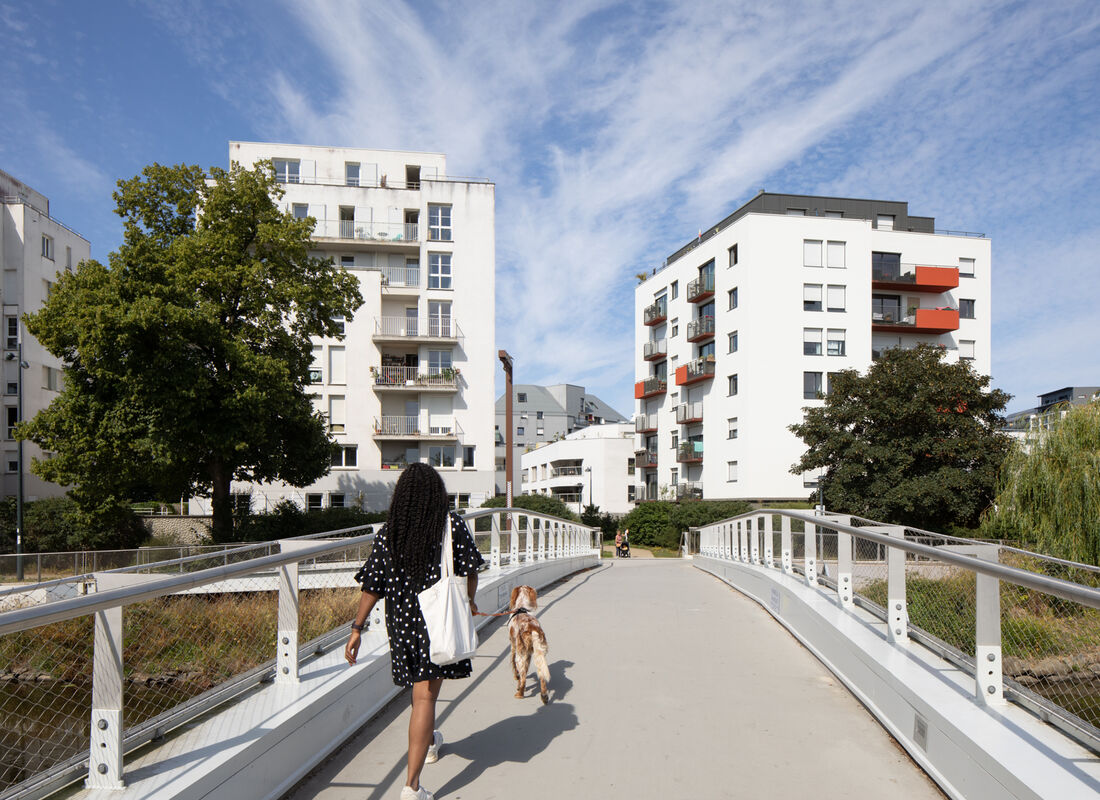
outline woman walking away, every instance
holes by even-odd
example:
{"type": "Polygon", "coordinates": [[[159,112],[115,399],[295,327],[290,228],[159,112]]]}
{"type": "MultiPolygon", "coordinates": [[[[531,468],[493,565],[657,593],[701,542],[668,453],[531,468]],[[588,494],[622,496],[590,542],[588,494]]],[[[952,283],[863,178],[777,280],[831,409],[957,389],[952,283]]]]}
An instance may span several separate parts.
{"type": "Polygon", "coordinates": [[[440,579],[441,550],[446,524],[451,524],[454,573],[467,577],[466,588],[472,612],[478,611],[474,601],[482,558],[464,521],[455,513],[448,514],[448,500],[445,487],[438,473],[427,464],[415,463],[405,469],[394,490],[387,522],[376,538],[369,558],[355,577],[363,589],[344,655],[350,665],[356,662],[363,627],[376,601],[386,597],[385,617],[390,643],[394,685],[412,687],[408,745],[408,768],[406,784],[401,793],[402,800],[434,800],[434,796],[419,784],[423,764],[436,762],[443,741],[441,732],[434,730],[436,701],[444,678],[467,678],[473,671],[469,658],[443,667],[430,662],[429,638],[417,594],[440,579]]]}

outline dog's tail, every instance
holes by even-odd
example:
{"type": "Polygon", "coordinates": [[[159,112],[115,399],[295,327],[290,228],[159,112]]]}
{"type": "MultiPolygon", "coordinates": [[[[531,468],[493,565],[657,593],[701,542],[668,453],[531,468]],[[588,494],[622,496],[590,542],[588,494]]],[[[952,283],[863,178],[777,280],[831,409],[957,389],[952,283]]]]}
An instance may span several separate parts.
{"type": "Polygon", "coordinates": [[[547,659],[548,645],[544,634],[541,629],[536,628],[531,634],[533,649],[533,658],[535,669],[540,681],[540,697],[543,704],[548,703],[548,690],[550,677],[547,659]]]}

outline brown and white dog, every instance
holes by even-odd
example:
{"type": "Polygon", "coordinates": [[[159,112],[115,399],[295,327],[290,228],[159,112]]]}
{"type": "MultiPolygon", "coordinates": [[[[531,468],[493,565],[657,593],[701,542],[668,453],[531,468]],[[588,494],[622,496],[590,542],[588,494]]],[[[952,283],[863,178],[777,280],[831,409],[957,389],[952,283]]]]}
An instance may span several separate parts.
{"type": "Polygon", "coordinates": [[[548,703],[549,670],[546,659],[548,648],[545,635],[539,621],[529,612],[537,607],[537,592],[532,586],[523,585],[513,588],[509,608],[512,615],[509,625],[509,637],[511,642],[513,674],[517,682],[516,698],[524,698],[527,673],[532,656],[540,683],[540,696],[543,703],[548,703]]]}

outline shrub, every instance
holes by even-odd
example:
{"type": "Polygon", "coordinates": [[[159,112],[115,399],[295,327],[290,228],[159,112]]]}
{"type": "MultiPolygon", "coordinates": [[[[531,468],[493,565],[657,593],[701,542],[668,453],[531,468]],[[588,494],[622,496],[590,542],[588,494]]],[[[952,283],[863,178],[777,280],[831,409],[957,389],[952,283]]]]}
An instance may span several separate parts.
{"type": "MultiPolygon", "coordinates": [[[[135,549],[144,542],[148,535],[140,519],[128,506],[119,506],[101,517],[105,522],[93,525],[80,512],[75,501],[66,497],[56,497],[26,502],[24,508],[23,551],[28,553],[79,550],[135,549]]],[[[16,500],[9,497],[0,502],[0,540],[5,551],[13,552],[15,548],[16,500]]]]}
{"type": "Polygon", "coordinates": [[[243,515],[238,518],[234,538],[243,542],[269,541],[315,533],[336,530],[385,521],[387,512],[368,512],[355,508],[327,508],[318,510],[304,511],[290,500],[283,500],[275,505],[269,512],[243,515]]]}
{"type": "Polygon", "coordinates": [[[752,510],[752,505],[743,501],[718,501],[697,500],[681,502],[658,501],[642,503],[623,518],[618,525],[623,528],[630,528],[630,543],[646,547],[656,546],[675,549],[679,547],[682,533],[690,527],[695,527],[739,515],[752,510]]]}

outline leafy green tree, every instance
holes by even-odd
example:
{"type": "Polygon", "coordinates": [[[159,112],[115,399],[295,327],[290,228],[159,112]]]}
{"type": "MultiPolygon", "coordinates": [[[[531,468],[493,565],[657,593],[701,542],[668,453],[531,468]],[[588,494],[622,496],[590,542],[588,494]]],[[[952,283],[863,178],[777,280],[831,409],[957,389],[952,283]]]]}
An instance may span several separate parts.
{"type": "Polygon", "coordinates": [[[593,527],[600,527],[601,520],[601,516],[599,507],[593,504],[589,504],[584,507],[580,516],[580,521],[584,524],[593,527]]]}
{"type": "MultiPolygon", "coordinates": [[[[58,497],[26,502],[24,509],[23,550],[28,553],[102,549],[135,549],[148,539],[148,533],[138,516],[130,508],[120,507],[110,515],[110,525],[93,525],[81,514],[75,502],[71,498],[58,497]]],[[[15,498],[0,500],[0,539],[3,552],[14,552],[15,528],[15,498]]]]}
{"type": "Polygon", "coordinates": [[[327,473],[334,445],[308,394],[312,336],[343,337],[342,317],[349,318],[362,302],[356,277],[310,254],[312,219],[297,219],[275,206],[282,193],[269,162],[250,170],[212,168],[208,178],[198,166],[148,166],[140,176],[121,181],[114,197],[124,230],[124,244],[109,256],[109,266],[88,260],[74,273],[61,275],[43,309],[25,319],[29,331],[66,365],[65,388],[49,407],[20,427],[20,433],[54,455],[31,466],[44,479],[75,486],[71,493],[88,519],[102,519],[130,497],[211,495],[214,540],[225,541],[234,537],[230,481],[283,481],[300,487],[327,473]]]}
{"type": "Polygon", "coordinates": [[[942,348],[923,344],[912,350],[890,349],[863,376],[852,369],[832,374],[824,406],[805,409],[804,421],[789,428],[808,445],[804,455],[791,471],[795,473],[824,469],[823,489],[828,509],[923,528],[973,527],[991,502],[997,474],[1011,442],[1000,430],[1003,425],[1002,411],[1010,396],[1000,390],[988,390],[990,379],[974,372],[967,362],[944,363],[942,348]]]}
{"type": "Polygon", "coordinates": [[[656,546],[676,549],[679,545],[682,533],[690,527],[697,527],[751,511],[752,505],[744,501],[720,500],[693,500],[681,502],[660,501],[641,503],[619,522],[619,527],[630,530],[631,544],[645,547],[656,546]]]}
{"type": "Polygon", "coordinates": [[[1002,467],[995,504],[983,521],[986,531],[1000,535],[1008,535],[1031,543],[1042,552],[1071,560],[1100,566],[1100,402],[1085,404],[1047,414],[1041,425],[1030,430],[1023,442],[1012,448],[1002,467]]]}
{"type": "MultiPolygon", "coordinates": [[[[548,495],[535,494],[531,495],[513,495],[513,507],[525,509],[573,521],[579,521],[577,515],[572,512],[565,503],[558,498],[548,495]]],[[[482,508],[503,508],[506,504],[506,496],[498,495],[482,503],[482,508]]]]}

